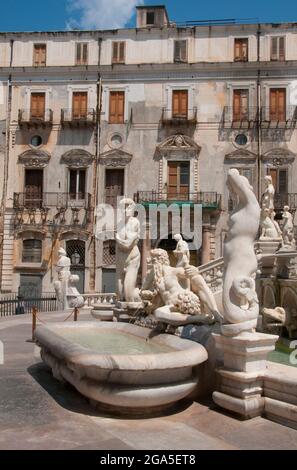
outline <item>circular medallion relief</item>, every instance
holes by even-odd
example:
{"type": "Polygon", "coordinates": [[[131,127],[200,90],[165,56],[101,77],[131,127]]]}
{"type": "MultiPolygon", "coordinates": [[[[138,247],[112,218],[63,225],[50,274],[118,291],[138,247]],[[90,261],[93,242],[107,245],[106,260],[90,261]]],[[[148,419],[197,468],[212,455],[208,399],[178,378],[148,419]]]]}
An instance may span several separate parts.
{"type": "Polygon", "coordinates": [[[109,136],[108,142],[110,146],[110,147],[115,148],[119,148],[123,146],[124,140],[123,136],[119,133],[114,133],[109,136]]]}

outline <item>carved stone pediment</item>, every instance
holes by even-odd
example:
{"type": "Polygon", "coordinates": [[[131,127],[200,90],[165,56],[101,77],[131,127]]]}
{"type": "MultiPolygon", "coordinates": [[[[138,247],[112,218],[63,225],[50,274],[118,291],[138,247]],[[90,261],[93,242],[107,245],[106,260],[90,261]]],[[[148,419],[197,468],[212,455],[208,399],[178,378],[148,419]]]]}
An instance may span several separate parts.
{"type": "Polygon", "coordinates": [[[201,150],[201,148],[194,140],[187,136],[182,134],[177,134],[167,138],[167,139],[157,146],[156,150],[159,155],[167,157],[179,155],[179,156],[183,154],[188,157],[198,157],[201,150]]]}
{"type": "Polygon", "coordinates": [[[245,163],[253,163],[257,160],[257,156],[256,154],[245,149],[238,149],[230,153],[225,156],[225,162],[228,163],[240,163],[244,162],[245,163]]]}
{"type": "Polygon", "coordinates": [[[112,150],[105,152],[100,155],[100,163],[108,167],[124,167],[132,161],[133,155],[124,151],[120,149],[112,149],[112,150]]]}
{"type": "Polygon", "coordinates": [[[62,155],[61,159],[61,163],[74,168],[80,168],[90,166],[93,161],[93,157],[90,153],[85,150],[81,149],[74,149],[69,151],[62,155]]]}
{"type": "Polygon", "coordinates": [[[25,164],[23,165],[27,168],[43,168],[49,163],[51,156],[47,152],[40,150],[35,150],[31,149],[33,150],[28,150],[21,154],[18,158],[18,163],[25,164]]]}
{"type": "Polygon", "coordinates": [[[279,148],[275,148],[277,149],[272,149],[265,153],[262,157],[262,159],[264,163],[268,163],[274,166],[280,166],[290,164],[292,164],[296,156],[296,154],[287,149],[279,148]]]}

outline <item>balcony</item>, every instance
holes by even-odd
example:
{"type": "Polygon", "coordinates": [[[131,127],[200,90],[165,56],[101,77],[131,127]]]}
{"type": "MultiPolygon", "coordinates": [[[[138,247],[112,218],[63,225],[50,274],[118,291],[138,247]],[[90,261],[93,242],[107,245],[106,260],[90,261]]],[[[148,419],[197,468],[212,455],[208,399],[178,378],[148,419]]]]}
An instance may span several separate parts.
{"type": "Polygon", "coordinates": [[[223,112],[222,120],[222,124],[224,128],[238,129],[249,129],[254,128],[257,124],[259,120],[260,113],[258,107],[250,107],[235,114],[233,107],[225,106],[223,112]]]}
{"type": "Polygon", "coordinates": [[[96,110],[93,108],[89,108],[78,113],[73,111],[73,109],[61,109],[61,123],[62,127],[69,127],[78,128],[93,127],[96,123],[96,110]]]}
{"type": "Polygon", "coordinates": [[[197,107],[192,108],[194,109],[189,109],[187,115],[179,115],[175,114],[175,115],[172,114],[172,110],[166,108],[162,108],[162,114],[161,121],[163,126],[196,126],[197,122],[197,107]]]}
{"type": "Polygon", "coordinates": [[[297,207],[297,193],[275,193],[274,202],[275,212],[279,213],[284,210],[283,209],[285,205],[289,206],[290,210],[294,213],[296,211],[297,207]]]}
{"type": "Polygon", "coordinates": [[[44,209],[54,207],[58,209],[65,208],[65,209],[74,207],[75,208],[89,208],[91,205],[91,194],[87,193],[86,194],[80,193],[75,194],[67,193],[43,193],[40,195],[28,192],[22,193],[14,193],[14,197],[13,204],[14,209],[44,209]]]}
{"type": "Polygon", "coordinates": [[[286,107],[284,111],[279,110],[274,113],[271,108],[267,107],[262,107],[260,116],[261,124],[262,129],[278,128],[279,129],[291,129],[295,127],[297,119],[297,108],[294,104],[286,107]]]}
{"type": "Polygon", "coordinates": [[[53,111],[50,109],[45,109],[44,113],[34,113],[29,109],[20,109],[18,113],[18,122],[20,127],[33,128],[43,127],[41,128],[51,127],[53,123],[53,111]]]}
{"type": "Polygon", "coordinates": [[[164,203],[169,205],[175,203],[182,205],[185,204],[201,204],[204,209],[209,209],[216,210],[221,208],[221,195],[215,192],[199,192],[183,194],[179,193],[173,194],[169,194],[165,192],[149,191],[138,191],[134,196],[135,202],[141,204],[145,205],[158,204],[164,203]]]}

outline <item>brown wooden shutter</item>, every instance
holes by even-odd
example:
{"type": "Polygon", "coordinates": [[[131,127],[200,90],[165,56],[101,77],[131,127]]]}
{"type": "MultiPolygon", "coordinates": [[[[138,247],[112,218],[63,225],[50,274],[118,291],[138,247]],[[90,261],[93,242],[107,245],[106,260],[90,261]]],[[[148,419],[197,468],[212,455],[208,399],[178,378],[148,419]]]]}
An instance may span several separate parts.
{"type": "Polygon", "coordinates": [[[76,46],[76,64],[78,65],[80,64],[81,56],[81,43],[77,43],[76,46]]]}
{"type": "Polygon", "coordinates": [[[85,66],[88,62],[88,45],[89,44],[85,43],[83,45],[83,51],[82,56],[83,64],[85,64],[85,66]]]}
{"type": "Polygon", "coordinates": [[[285,38],[283,37],[279,37],[279,59],[280,61],[284,61],[285,59],[285,38]]]}
{"type": "Polygon", "coordinates": [[[188,91],[186,90],[173,90],[172,107],[172,116],[175,117],[181,117],[186,118],[188,115],[188,91]]]}
{"type": "Polygon", "coordinates": [[[35,44],[34,47],[34,53],[33,62],[34,66],[45,66],[46,64],[46,45],[44,44],[35,44]]]}
{"type": "Polygon", "coordinates": [[[113,91],[115,92],[110,92],[110,101],[109,118],[109,122],[112,123],[124,123],[124,115],[125,97],[125,93],[121,91],[113,91]]]}
{"type": "Polygon", "coordinates": [[[248,90],[234,90],[233,95],[233,120],[238,121],[238,120],[247,119],[248,117],[249,112],[248,94],[248,90]]]}
{"type": "Polygon", "coordinates": [[[278,37],[272,37],[271,40],[271,60],[275,61],[278,60],[278,37]]]}
{"type": "Polygon", "coordinates": [[[238,39],[235,39],[234,48],[234,56],[235,60],[239,60],[241,53],[241,45],[238,39]]]}
{"type": "Polygon", "coordinates": [[[45,94],[43,93],[32,93],[31,96],[31,117],[34,118],[44,119],[45,113],[45,94]]]}
{"type": "Polygon", "coordinates": [[[73,119],[78,119],[85,118],[87,114],[87,102],[88,96],[87,92],[73,92],[72,109],[73,119]]]}
{"type": "Polygon", "coordinates": [[[125,42],[120,42],[119,45],[119,60],[120,62],[124,62],[125,60],[125,42]]]}
{"type": "Polygon", "coordinates": [[[278,89],[272,88],[274,89],[270,89],[270,120],[275,121],[285,121],[286,119],[286,89],[278,89]]]}
{"type": "Polygon", "coordinates": [[[234,121],[240,120],[241,112],[241,99],[240,90],[234,90],[233,95],[233,120],[236,120],[234,121]]]}
{"type": "Polygon", "coordinates": [[[123,41],[117,41],[113,42],[112,62],[115,63],[124,63],[125,61],[125,42],[123,41]]]}
{"type": "Polygon", "coordinates": [[[187,60],[187,41],[185,40],[176,40],[174,43],[174,61],[179,62],[186,62],[187,60]]]}

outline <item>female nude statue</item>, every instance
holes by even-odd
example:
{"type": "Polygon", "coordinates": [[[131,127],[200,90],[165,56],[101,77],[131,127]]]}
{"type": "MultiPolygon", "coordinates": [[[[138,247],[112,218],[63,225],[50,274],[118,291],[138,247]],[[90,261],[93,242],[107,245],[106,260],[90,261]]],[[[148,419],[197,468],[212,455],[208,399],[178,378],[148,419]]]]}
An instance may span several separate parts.
{"type": "Polygon", "coordinates": [[[229,189],[233,196],[237,196],[238,203],[230,217],[229,224],[229,231],[225,241],[224,250],[224,260],[225,268],[224,273],[223,296],[224,318],[226,325],[222,326],[222,330],[223,334],[232,336],[242,331],[250,331],[256,327],[259,310],[258,300],[255,288],[255,276],[257,268],[257,260],[254,248],[254,243],[259,229],[260,219],[260,207],[252,188],[246,177],[240,175],[237,169],[230,169],[228,175],[227,184],[229,189]]]}
{"type": "Polygon", "coordinates": [[[121,227],[116,235],[116,258],[117,280],[117,287],[119,300],[131,303],[140,302],[139,291],[136,287],[138,272],[140,265],[140,252],[138,246],[140,235],[140,224],[137,218],[134,217],[135,207],[135,202],[131,199],[125,198],[120,201],[120,208],[123,219],[121,225],[121,227]]]}

